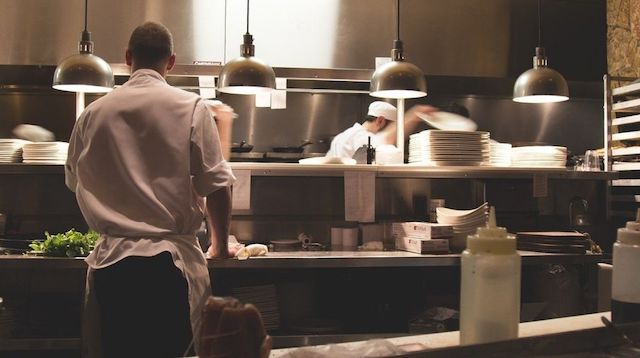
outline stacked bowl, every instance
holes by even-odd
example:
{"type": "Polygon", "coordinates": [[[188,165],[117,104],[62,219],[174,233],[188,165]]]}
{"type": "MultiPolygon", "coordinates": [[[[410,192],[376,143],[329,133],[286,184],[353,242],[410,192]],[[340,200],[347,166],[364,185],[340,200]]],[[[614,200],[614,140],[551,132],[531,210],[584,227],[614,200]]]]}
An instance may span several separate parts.
{"type": "Polygon", "coordinates": [[[459,210],[442,207],[436,208],[437,222],[443,224],[447,224],[453,226],[453,237],[450,241],[450,249],[454,252],[461,252],[466,246],[466,239],[468,235],[475,234],[477,228],[485,226],[487,221],[489,209],[489,205],[485,202],[477,208],[468,210],[459,210]]]}

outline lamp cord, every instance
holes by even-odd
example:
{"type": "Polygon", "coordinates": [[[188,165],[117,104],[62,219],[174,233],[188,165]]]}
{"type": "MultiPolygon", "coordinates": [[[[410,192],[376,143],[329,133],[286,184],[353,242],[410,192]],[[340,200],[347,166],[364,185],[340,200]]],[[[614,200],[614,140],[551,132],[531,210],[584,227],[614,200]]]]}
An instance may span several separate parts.
{"type": "Polygon", "coordinates": [[[396,0],[396,24],[396,38],[399,42],[400,40],[400,0],[396,0]]]}
{"type": "Polygon", "coordinates": [[[249,34],[249,6],[250,0],[247,0],[247,16],[246,27],[247,25],[246,33],[249,34]]]}
{"type": "Polygon", "coordinates": [[[85,0],[85,7],[84,26],[84,30],[86,33],[87,29],[87,23],[88,15],[87,17],[88,11],[88,0],[85,0]]]}
{"type": "Polygon", "coordinates": [[[542,30],[541,11],[541,0],[538,0],[538,47],[541,47],[542,45],[542,30]]]}

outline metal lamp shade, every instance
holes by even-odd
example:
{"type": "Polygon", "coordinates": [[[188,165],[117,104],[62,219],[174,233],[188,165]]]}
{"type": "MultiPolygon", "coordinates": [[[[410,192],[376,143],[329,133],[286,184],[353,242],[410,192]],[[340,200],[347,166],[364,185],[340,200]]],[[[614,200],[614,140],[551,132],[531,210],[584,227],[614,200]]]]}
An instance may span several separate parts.
{"type": "Polygon", "coordinates": [[[399,99],[404,98],[417,98],[427,96],[427,87],[425,77],[421,70],[416,66],[407,62],[394,60],[379,67],[373,74],[370,85],[370,95],[375,97],[399,99]]]}
{"type": "Polygon", "coordinates": [[[514,86],[513,97],[513,101],[524,103],[548,103],[565,101],[569,99],[569,92],[567,83],[563,76],[558,72],[548,67],[536,67],[528,70],[520,75],[516,81],[514,86]]]}
{"type": "Polygon", "coordinates": [[[275,74],[273,70],[269,65],[257,58],[252,56],[241,56],[226,63],[222,69],[219,76],[218,90],[223,93],[248,95],[269,92],[275,88],[275,74]]]}
{"type": "Polygon", "coordinates": [[[53,88],[58,90],[74,92],[99,93],[103,93],[111,91],[114,86],[114,76],[111,68],[108,63],[101,58],[90,53],[80,53],[65,58],[57,67],[54,74],[53,83],[53,88]]]}

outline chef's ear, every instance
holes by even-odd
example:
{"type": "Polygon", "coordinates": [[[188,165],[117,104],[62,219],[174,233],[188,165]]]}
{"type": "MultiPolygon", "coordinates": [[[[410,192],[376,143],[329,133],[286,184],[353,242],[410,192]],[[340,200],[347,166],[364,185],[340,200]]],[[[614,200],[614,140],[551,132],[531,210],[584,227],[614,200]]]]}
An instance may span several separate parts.
{"type": "Polygon", "coordinates": [[[176,59],[176,55],[174,54],[172,54],[169,58],[169,60],[166,67],[167,71],[169,71],[174,67],[176,59]]]}
{"type": "Polygon", "coordinates": [[[132,66],[132,55],[131,51],[127,49],[125,53],[125,57],[126,63],[128,66],[132,66]]]}

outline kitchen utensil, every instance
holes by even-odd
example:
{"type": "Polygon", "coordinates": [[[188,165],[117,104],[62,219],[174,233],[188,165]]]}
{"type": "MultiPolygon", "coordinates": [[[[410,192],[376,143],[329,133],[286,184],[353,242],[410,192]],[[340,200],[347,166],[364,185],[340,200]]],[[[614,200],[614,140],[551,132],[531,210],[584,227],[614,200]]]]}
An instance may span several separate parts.
{"type": "Polygon", "coordinates": [[[304,147],[313,143],[312,141],[306,140],[305,140],[298,146],[285,146],[273,147],[273,151],[275,152],[282,153],[301,153],[303,152],[305,148],[304,147]]]}
{"type": "Polygon", "coordinates": [[[253,148],[253,145],[249,144],[247,144],[244,140],[239,143],[232,143],[231,151],[235,153],[242,153],[251,152],[253,148]]]}
{"type": "Polygon", "coordinates": [[[277,252],[288,251],[299,251],[302,247],[302,242],[297,239],[284,239],[280,240],[271,240],[270,243],[272,250],[277,252]]]}

